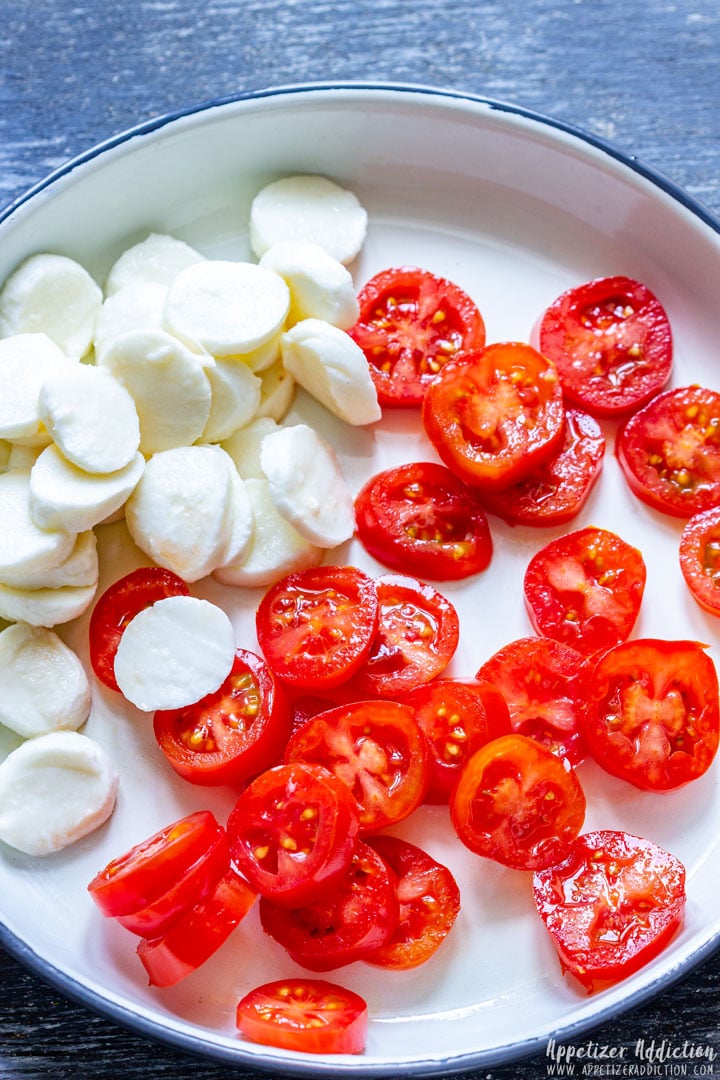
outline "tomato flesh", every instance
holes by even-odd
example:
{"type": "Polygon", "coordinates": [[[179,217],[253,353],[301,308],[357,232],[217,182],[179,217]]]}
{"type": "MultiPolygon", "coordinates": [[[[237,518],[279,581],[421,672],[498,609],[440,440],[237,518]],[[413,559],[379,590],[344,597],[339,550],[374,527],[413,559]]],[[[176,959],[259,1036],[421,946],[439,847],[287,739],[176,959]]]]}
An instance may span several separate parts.
{"type": "Polygon", "coordinates": [[[255,988],[241,998],[236,1009],[236,1025],[241,1035],[247,1040],[264,1045],[305,1053],[326,1054],[360,1054],[365,1048],[368,1023],[368,1006],[361,996],[327,980],[300,978],[290,978],[267,983],[255,988]]]}
{"type": "Polygon", "coordinates": [[[679,558],[682,574],[693,596],[700,606],[715,615],[720,615],[720,506],[695,515],[688,520],[682,532],[679,549],[679,558]]]}

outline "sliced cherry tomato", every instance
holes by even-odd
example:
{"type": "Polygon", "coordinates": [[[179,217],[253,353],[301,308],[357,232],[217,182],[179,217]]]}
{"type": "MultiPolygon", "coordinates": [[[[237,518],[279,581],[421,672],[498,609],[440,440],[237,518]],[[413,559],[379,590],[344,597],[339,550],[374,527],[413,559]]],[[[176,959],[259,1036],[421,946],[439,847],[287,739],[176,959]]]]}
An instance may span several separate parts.
{"type": "Polygon", "coordinates": [[[516,342],[502,342],[489,345],[479,352],[469,353],[444,367],[427,389],[422,409],[422,420],[428,437],[447,466],[466,482],[485,491],[499,490],[518,482],[557,452],[564,438],[564,412],[562,390],[554,365],[528,345],[516,342]]]}
{"type": "Polygon", "coordinates": [[[208,785],[236,783],[255,775],[279,760],[290,729],[289,707],[284,693],[264,659],[247,650],[238,649],[231,672],[218,691],[185,708],[156,712],[153,720],[155,737],[161,750],[174,770],[185,779],[195,784],[208,785]]]}
{"type": "Polygon", "coordinates": [[[413,968],[429,959],[436,951],[450,932],[460,909],[460,890],[450,870],[419,847],[397,837],[384,835],[373,838],[370,843],[390,867],[395,877],[399,912],[399,924],[386,943],[366,958],[369,962],[391,969],[413,968]]]}
{"type": "Polygon", "coordinates": [[[416,719],[428,742],[430,750],[428,787],[425,796],[426,803],[447,803],[463,766],[470,756],[488,741],[510,732],[510,721],[508,707],[502,694],[488,682],[463,682],[446,678],[435,680],[412,691],[403,697],[403,702],[414,710],[416,719]]]}
{"type": "Polygon", "coordinates": [[[566,411],[564,442],[556,454],[521,481],[502,491],[484,493],[483,500],[485,508],[509,523],[540,527],[554,526],[568,523],[580,512],[600,474],[605,450],[605,438],[597,421],[588,414],[575,409],[570,409],[566,411]]]}
{"type": "Polygon", "coordinates": [[[328,1054],[359,1054],[365,1049],[368,1023],[368,1006],[361,996],[339,985],[323,980],[291,978],[267,983],[253,989],[238,1002],[236,1017],[237,1028],[244,1038],[255,1043],[305,1053],[328,1054]]]}
{"type": "Polygon", "coordinates": [[[359,823],[357,804],[348,786],[327,769],[315,764],[294,763],[271,768],[254,779],[242,793],[229,817],[227,825],[229,845],[237,867],[260,893],[283,905],[298,906],[314,901],[346,873],[354,852],[359,823]]]}
{"type": "Polygon", "coordinates": [[[414,266],[383,270],[364,285],[358,296],[360,310],[358,320],[349,333],[365,353],[381,404],[388,406],[411,406],[420,404],[427,386],[447,361],[463,351],[481,348],[485,342],[485,325],[476,304],[458,285],[414,266]]]}
{"type": "Polygon", "coordinates": [[[557,950],[562,969],[574,975],[589,993],[624,979],[656,957],[675,933],[683,918],[685,903],[685,870],[678,858],[649,841],[618,831],[605,830],[583,834],[575,840],[563,862],[535,873],[533,884],[535,903],[557,950]]]}
{"type": "Polygon", "coordinates": [[[351,703],[318,714],[307,721],[289,740],[285,755],[286,761],[320,765],[329,770],[351,790],[358,805],[361,832],[375,831],[405,818],[422,802],[428,782],[428,750],[426,741],[410,708],[397,702],[371,700],[351,703]]]}
{"type": "Polygon", "coordinates": [[[533,626],[538,633],[568,645],[585,654],[610,648],[628,637],[638,617],[646,580],[646,567],[640,552],[611,531],[589,527],[560,537],[543,547],[530,561],[525,574],[524,589],[527,606],[533,626]]]}
{"type": "Polygon", "coordinates": [[[644,405],[664,387],[671,373],[673,348],[670,323],[662,304],[644,284],[625,276],[615,276],[594,280],[570,289],[557,298],[542,316],[534,339],[540,352],[556,364],[566,397],[595,416],[612,417],[627,413],[644,405]]]}
{"type": "Polygon", "coordinates": [[[435,580],[460,580],[483,570],[489,565],[492,553],[492,541],[484,509],[477,495],[444,466],[429,461],[396,466],[376,475],[362,488],[355,501],[355,512],[358,536],[369,553],[389,568],[435,580]]]}
{"type": "Polygon", "coordinates": [[[720,393],[696,385],[664,392],[625,422],[616,439],[616,454],[628,484],[633,492],[650,506],[666,514],[678,517],[689,517],[720,504],[720,393]]]}
{"type": "Polygon", "coordinates": [[[679,558],[682,574],[695,600],[706,610],[715,615],[720,615],[720,506],[691,517],[686,523],[682,533],[679,549],[679,558]]]}
{"type": "Polygon", "coordinates": [[[558,756],[567,758],[573,766],[585,757],[587,750],[581,727],[581,712],[585,699],[584,657],[574,649],[550,638],[526,637],[512,642],[500,649],[483,664],[477,673],[477,678],[491,683],[502,695],[509,711],[512,731],[530,737],[558,756]]]}
{"type": "Polygon", "coordinates": [[[139,613],[159,600],[167,597],[189,594],[188,585],[172,571],[156,567],[138,568],[115,582],[97,600],[90,619],[89,628],[89,657],[95,675],[106,687],[119,692],[114,671],[115,656],[125,627],[139,613]]]}
{"type": "Polygon", "coordinates": [[[718,680],[714,664],[701,645],[695,642],[642,639],[624,643],[604,654],[593,669],[588,682],[588,699],[584,722],[586,738],[593,756],[607,771],[645,790],[665,790],[677,788],[707,771],[717,751],[720,729],[720,708],[718,698],[718,680]]]}
{"type": "Polygon", "coordinates": [[[511,734],[492,741],[475,753],[466,764],[451,798],[450,807],[452,822],[461,841],[474,852],[516,869],[541,869],[565,858],[570,842],[580,833],[584,819],[586,803],[583,791],[570,765],[533,740],[521,735],[511,734]]]}
{"type": "Polygon", "coordinates": [[[351,566],[322,566],[292,573],[268,589],[259,606],[255,617],[259,644],[272,670],[281,678],[298,687],[317,690],[338,686],[358,670],[367,657],[377,628],[379,607],[374,582],[363,572],[351,566]]]}
{"type": "Polygon", "coordinates": [[[399,916],[398,904],[392,872],[382,858],[366,844],[359,842],[348,873],[342,884],[314,904],[294,909],[284,908],[261,896],[259,907],[262,928],[286,949],[291,958],[302,966],[314,971],[327,971],[365,958],[384,944],[397,927],[399,916]]]}

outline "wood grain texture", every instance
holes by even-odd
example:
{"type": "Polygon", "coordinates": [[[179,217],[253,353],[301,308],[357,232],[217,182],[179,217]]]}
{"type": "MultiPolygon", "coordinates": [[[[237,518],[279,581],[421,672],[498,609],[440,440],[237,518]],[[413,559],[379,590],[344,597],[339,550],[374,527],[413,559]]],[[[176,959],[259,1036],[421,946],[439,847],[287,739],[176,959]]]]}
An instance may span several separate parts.
{"type": "MultiPolygon", "coordinates": [[[[717,0],[323,0],[173,0],[33,1],[0,0],[0,206],[9,203],[69,158],[135,124],[195,103],[267,86],[325,80],[395,81],[449,87],[507,101],[554,116],[609,140],[685,188],[715,213],[720,213],[720,12],[717,0]]],[[[127,1032],[66,999],[0,951],[0,1078],[75,1080],[80,1077],[191,1080],[256,1080],[256,1074],[190,1058],[127,1032]]],[[[712,1044],[720,1056],[720,958],[716,955],[684,980],[635,1011],[592,1033],[593,1041],[632,1048],[640,1037],[712,1044]]],[[[547,1060],[541,1055],[526,1061],[470,1074],[476,1080],[529,1080],[548,1076],[547,1060]]]]}

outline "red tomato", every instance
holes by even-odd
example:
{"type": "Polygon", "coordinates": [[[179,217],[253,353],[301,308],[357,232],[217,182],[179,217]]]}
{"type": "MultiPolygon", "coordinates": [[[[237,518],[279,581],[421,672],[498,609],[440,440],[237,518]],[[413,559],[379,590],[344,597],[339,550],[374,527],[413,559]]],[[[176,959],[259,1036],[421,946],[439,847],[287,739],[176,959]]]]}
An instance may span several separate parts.
{"type": "Polygon", "coordinates": [[[614,533],[603,529],[588,527],[560,537],[543,547],[530,561],[525,574],[524,585],[525,598],[533,627],[538,633],[568,645],[583,653],[592,653],[612,647],[628,637],[638,617],[646,579],[646,568],[641,553],[614,533]]]}
{"type": "Polygon", "coordinates": [[[428,751],[426,741],[411,709],[396,702],[372,700],[343,705],[312,717],[290,738],[285,753],[286,761],[320,765],[329,770],[351,790],[358,805],[361,832],[374,831],[407,817],[423,801],[428,779],[428,751]]]}
{"type": "Polygon", "coordinates": [[[296,906],[314,901],[348,871],[359,829],[357,805],[350,789],[330,771],[317,765],[293,763],[273,767],[254,779],[242,793],[228,819],[227,827],[230,850],[237,867],[260,893],[283,905],[296,906]]]}
{"type": "Polygon", "coordinates": [[[584,820],[586,802],[583,791],[570,765],[533,740],[521,735],[511,734],[492,741],[475,753],[466,764],[451,798],[450,807],[452,822],[461,841],[472,851],[515,869],[541,869],[564,859],[570,843],[579,833],[584,820]]]}
{"type": "Polygon", "coordinates": [[[609,772],[645,790],[666,790],[676,788],[702,775],[709,767],[717,751],[720,727],[717,674],[712,660],[697,642],[644,639],[624,643],[605,653],[590,673],[587,706],[584,720],[586,737],[593,756],[609,772]]]}
{"type": "Polygon", "coordinates": [[[618,831],[605,830],[583,834],[576,839],[563,862],[535,873],[533,885],[536,906],[553,940],[563,971],[571,972],[590,993],[626,978],[657,956],[673,935],[682,921],[685,903],[685,869],[676,857],[649,841],[618,831]]]}
{"type": "Polygon", "coordinates": [[[358,296],[360,311],[358,321],[348,332],[365,353],[381,404],[388,406],[410,406],[420,404],[428,384],[448,360],[465,350],[481,348],[486,340],[483,318],[473,300],[454,283],[412,266],[383,270],[364,285],[358,296]]]}
{"type": "Polygon", "coordinates": [[[305,1053],[328,1054],[359,1054],[365,1049],[368,1023],[367,1003],[357,994],[329,981],[298,978],[288,978],[265,984],[253,989],[238,1002],[236,1017],[237,1028],[244,1038],[255,1043],[305,1053]]]}
{"type": "Polygon", "coordinates": [[[562,444],[564,433],[564,412],[561,386],[554,366],[528,345],[516,341],[490,344],[479,352],[469,353],[445,367],[427,389],[422,410],[422,420],[429,438],[445,464],[463,480],[485,491],[497,491],[520,481],[555,453],[562,444]]]}
{"type": "Polygon", "coordinates": [[[394,467],[377,474],[362,488],[355,501],[357,534],[368,552],[389,568],[436,580],[462,579],[486,569],[492,554],[492,541],[484,510],[476,494],[442,465],[430,462],[419,462],[394,467]]]}
{"type": "Polygon", "coordinates": [[[686,523],[682,533],[679,549],[679,558],[682,574],[695,600],[706,610],[715,615],[720,615],[720,506],[693,516],[686,523]]]}
{"type": "Polygon", "coordinates": [[[114,583],[97,600],[90,619],[89,628],[89,657],[95,675],[106,687],[119,692],[114,671],[114,662],[121,637],[127,624],[139,613],[159,600],[170,596],[190,594],[187,584],[171,571],[152,566],[135,570],[114,583]]]}
{"type": "Polygon", "coordinates": [[[483,500],[486,509],[510,523],[539,527],[556,526],[571,521],[583,507],[601,471],[605,449],[605,440],[598,422],[588,414],[574,409],[566,410],[564,441],[558,452],[524,479],[502,491],[484,493],[483,500]]]}
{"type": "Polygon", "coordinates": [[[351,566],[321,566],[289,574],[269,589],[257,609],[256,626],[259,644],[270,666],[278,676],[295,686],[315,690],[336,687],[356,672],[367,658],[378,624],[378,601],[374,582],[363,572],[351,566]]]}
{"type": "Polygon", "coordinates": [[[359,842],[346,879],[335,890],[329,891],[323,899],[302,908],[288,909],[261,897],[259,908],[263,929],[286,949],[292,960],[311,970],[327,971],[365,958],[388,940],[398,924],[399,912],[393,875],[385,861],[369,845],[359,842]]]}
{"type": "Polygon", "coordinates": [[[650,506],[666,514],[678,517],[689,517],[720,504],[720,393],[696,385],[664,392],[629,419],[618,434],[616,441],[616,454],[628,484],[633,492],[650,506]]]}
{"type": "Polygon", "coordinates": [[[369,962],[391,969],[405,969],[415,967],[429,959],[443,942],[452,928],[460,909],[460,891],[451,871],[417,846],[396,837],[384,835],[372,839],[371,844],[393,871],[399,908],[399,923],[386,943],[366,958],[369,962]]]}
{"type": "Polygon", "coordinates": [[[566,291],[544,312],[534,339],[540,352],[556,364],[567,399],[597,416],[612,417],[627,413],[642,406],[658,393],[668,381],[672,365],[672,335],[669,320],[662,305],[646,286],[628,277],[616,276],[591,281],[566,291]]]}
{"type": "Polygon", "coordinates": [[[585,699],[584,656],[572,648],[549,638],[527,637],[512,642],[498,650],[477,672],[477,678],[489,682],[502,694],[509,712],[512,731],[532,738],[560,757],[566,757],[574,766],[586,756],[586,746],[581,730],[580,715],[585,699]]]}
{"type": "Polygon", "coordinates": [[[237,783],[259,773],[279,759],[290,729],[289,705],[271,670],[262,658],[246,650],[238,649],[229,675],[218,691],[185,708],[155,712],[154,734],[160,748],[175,772],[192,783],[210,785],[237,783]]]}

